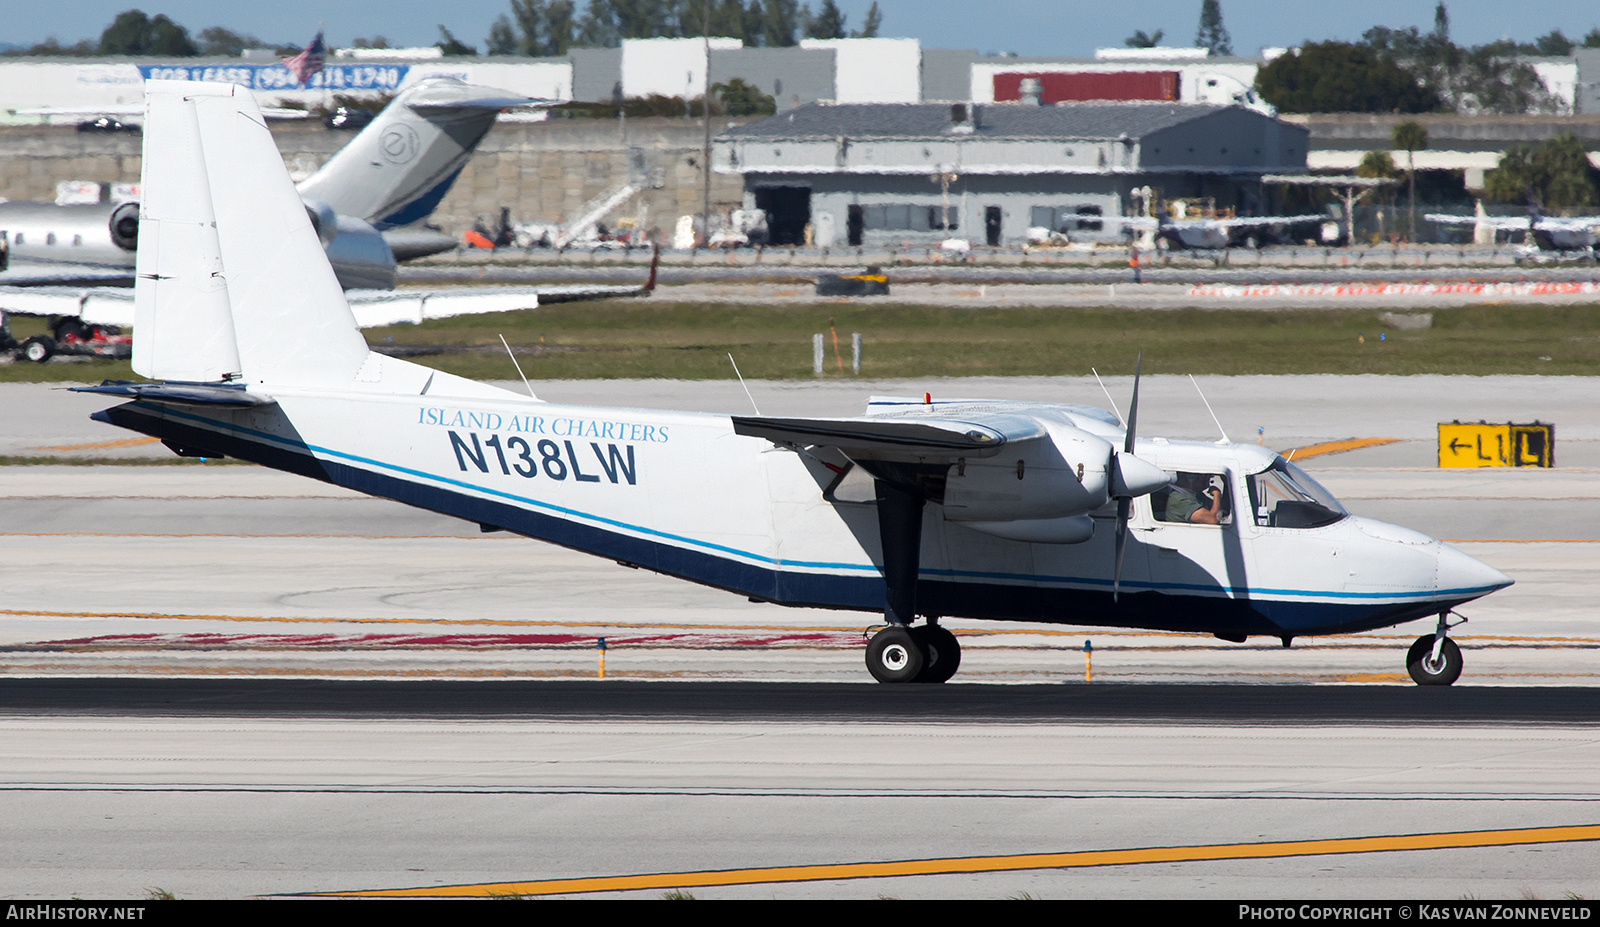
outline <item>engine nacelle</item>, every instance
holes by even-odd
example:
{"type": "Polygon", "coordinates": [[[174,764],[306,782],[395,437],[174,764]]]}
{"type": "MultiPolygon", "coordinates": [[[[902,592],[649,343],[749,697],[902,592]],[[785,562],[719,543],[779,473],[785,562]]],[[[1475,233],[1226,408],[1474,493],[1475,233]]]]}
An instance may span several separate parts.
{"type": "Polygon", "coordinates": [[[331,241],[325,241],[324,250],[343,289],[394,290],[397,275],[395,259],[382,235],[371,225],[361,219],[339,215],[334,226],[335,231],[331,241]]]}
{"type": "Polygon", "coordinates": [[[134,252],[137,246],[140,214],[138,202],[125,202],[115,208],[109,217],[108,228],[111,243],[128,252],[134,252]]]}
{"type": "Polygon", "coordinates": [[[1015,453],[1008,453],[1010,446],[992,458],[959,461],[950,467],[944,486],[943,503],[946,520],[962,523],[1036,522],[1085,516],[1104,505],[1110,497],[1110,481],[1105,468],[1115,449],[1104,439],[1069,426],[1048,424],[1049,439],[1024,442],[1015,453]]]}
{"type": "Polygon", "coordinates": [[[302,198],[309,219],[318,237],[325,249],[335,240],[340,231],[338,213],[329,205],[319,200],[302,198]]]}

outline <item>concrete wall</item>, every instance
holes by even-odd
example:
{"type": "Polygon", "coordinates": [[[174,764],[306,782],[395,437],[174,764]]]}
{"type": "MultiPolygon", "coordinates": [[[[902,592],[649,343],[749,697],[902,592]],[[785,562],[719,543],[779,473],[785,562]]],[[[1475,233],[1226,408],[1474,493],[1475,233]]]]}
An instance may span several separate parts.
{"type": "Polygon", "coordinates": [[[778,111],[790,110],[804,104],[833,99],[834,87],[835,53],[829,49],[777,48],[713,50],[711,57],[711,78],[713,85],[738,78],[772,96],[778,111]]]}
{"type": "Polygon", "coordinates": [[[801,49],[832,49],[835,53],[835,101],[841,103],[876,102],[898,102],[913,103],[921,101],[921,44],[915,39],[875,38],[855,39],[803,39],[800,44],[801,49]]]}
{"type": "Polygon", "coordinates": [[[742,48],[740,39],[712,37],[708,41],[697,38],[662,38],[629,40],[622,43],[621,70],[626,96],[641,97],[657,94],[670,97],[694,98],[703,96],[707,85],[707,44],[712,52],[742,48]]]}
{"type": "MultiPolygon", "coordinates": [[[[587,202],[629,178],[629,147],[643,148],[647,169],[661,184],[624,205],[612,219],[635,216],[643,205],[645,227],[658,226],[669,234],[678,215],[700,212],[703,127],[699,122],[677,119],[628,119],[626,145],[612,121],[556,119],[540,123],[501,123],[488,135],[430,221],[453,233],[469,228],[475,218],[497,219],[501,205],[511,208],[513,220],[557,222],[571,217],[587,202]]],[[[91,134],[60,127],[14,126],[0,128],[0,196],[15,200],[53,200],[58,181],[135,182],[139,179],[141,143],[140,136],[91,134]]],[[[274,134],[293,176],[309,175],[352,137],[348,134],[301,125],[275,127],[274,134]]],[[[739,175],[712,175],[713,207],[732,208],[742,203],[743,189],[739,175]]],[[[748,120],[718,120],[713,127],[715,133],[748,120]]]]}
{"type": "Polygon", "coordinates": [[[622,48],[575,48],[568,51],[573,71],[573,99],[588,102],[611,101],[622,82],[622,48]]]}
{"type": "Polygon", "coordinates": [[[975,51],[968,49],[923,49],[921,54],[922,60],[922,98],[924,102],[939,101],[967,101],[970,95],[971,71],[978,57],[975,51]]]}

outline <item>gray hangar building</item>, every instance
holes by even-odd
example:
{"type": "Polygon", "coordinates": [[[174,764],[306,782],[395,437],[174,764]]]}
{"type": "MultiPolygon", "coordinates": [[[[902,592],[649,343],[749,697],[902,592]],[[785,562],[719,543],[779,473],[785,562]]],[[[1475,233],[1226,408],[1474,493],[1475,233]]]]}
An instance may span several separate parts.
{"type": "Polygon", "coordinates": [[[1199,201],[1245,215],[1273,214],[1263,174],[1305,172],[1309,130],[1245,107],[1164,103],[967,104],[806,104],[758,122],[728,130],[716,139],[715,170],[744,176],[744,207],[766,210],[772,244],[803,244],[808,226],[818,247],[926,245],[955,236],[979,245],[1002,246],[1021,244],[1031,227],[1046,227],[1078,240],[1116,241],[1124,229],[1102,218],[1135,214],[1135,191],[1147,187],[1156,199],[1199,201]]]}

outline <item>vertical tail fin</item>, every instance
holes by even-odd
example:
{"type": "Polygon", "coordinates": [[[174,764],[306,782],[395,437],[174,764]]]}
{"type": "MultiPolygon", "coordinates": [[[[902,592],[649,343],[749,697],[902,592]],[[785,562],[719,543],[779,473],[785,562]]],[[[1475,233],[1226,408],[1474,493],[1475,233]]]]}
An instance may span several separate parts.
{"type": "Polygon", "coordinates": [[[328,204],[340,214],[360,218],[381,230],[424,219],[440,202],[481,139],[490,131],[501,109],[540,101],[444,77],[422,81],[401,93],[347,145],[332,156],[317,173],[300,184],[301,194],[328,204]]]}
{"type": "Polygon", "coordinates": [[[232,85],[148,80],[143,165],[143,195],[135,297],[135,371],[152,378],[190,380],[238,379],[265,384],[332,385],[349,382],[369,354],[301,199],[287,175],[282,159],[249,90],[232,85]]]}

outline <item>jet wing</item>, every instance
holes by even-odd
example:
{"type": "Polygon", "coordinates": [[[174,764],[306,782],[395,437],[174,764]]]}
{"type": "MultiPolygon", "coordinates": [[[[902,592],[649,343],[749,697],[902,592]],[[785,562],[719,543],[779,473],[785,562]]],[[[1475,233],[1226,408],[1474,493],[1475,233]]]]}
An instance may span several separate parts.
{"type": "MultiPolygon", "coordinates": [[[[344,293],[359,326],[365,328],[407,323],[414,324],[436,319],[537,308],[540,304],[648,295],[645,287],[576,285],[540,287],[471,287],[405,290],[349,290],[344,293]]],[[[134,324],[134,289],[114,286],[15,286],[0,286],[0,309],[13,315],[79,317],[85,324],[130,327],[134,324]]],[[[117,279],[131,280],[131,274],[108,278],[108,284],[117,279]]]]}
{"type": "MultiPolygon", "coordinates": [[[[115,280],[126,280],[128,285],[132,283],[132,273],[124,272],[118,277],[109,277],[104,285],[93,286],[31,285],[21,284],[0,287],[0,310],[12,315],[79,317],[85,324],[100,325],[132,326],[134,314],[134,290],[129,285],[113,286],[115,280]]],[[[0,279],[9,283],[13,278],[8,274],[0,279]]]]}

